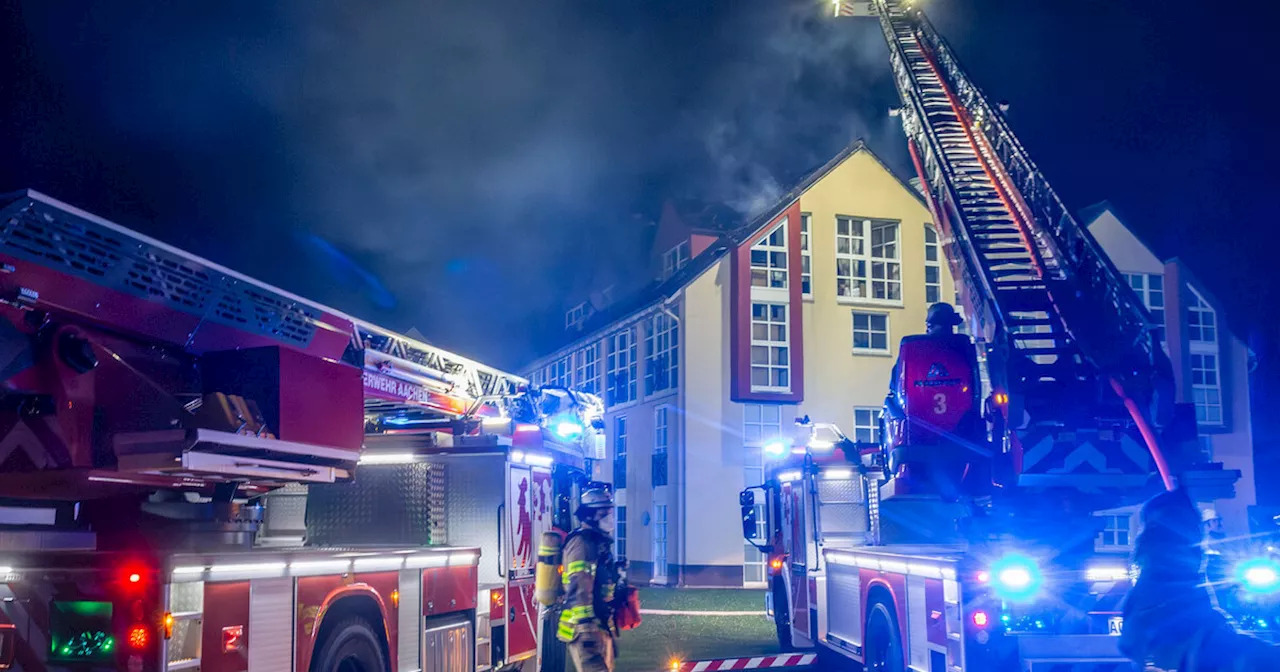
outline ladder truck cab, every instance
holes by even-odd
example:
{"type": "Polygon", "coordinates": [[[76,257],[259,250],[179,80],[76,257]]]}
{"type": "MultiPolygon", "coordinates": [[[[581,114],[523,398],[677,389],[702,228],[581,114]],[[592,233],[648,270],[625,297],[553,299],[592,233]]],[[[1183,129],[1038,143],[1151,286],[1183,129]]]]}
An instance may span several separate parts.
{"type": "MultiPolygon", "coordinates": [[[[740,493],[745,536],[769,556],[770,584],[766,604],[783,647],[816,647],[829,664],[857,663],[869,669],[974,672],[993,670],[1112,670],[1128,664],[1116,645],[1124,625],[1119,604],[1131,584],[1129,533],[1101,544],[1105,515],[1130,512],[1161,489],[1181,485],[1199,502],[1231,497],[1238,473],[1204,461],[1195,446],[1194,407],[1174,402],[1173,370],[1148,312],[1089,233],[1065,207],[1004,120],[1002,108],[990,103],[922,12],[903,0],[834,0],[836,16],[875,17],[882,28],[903,106],[897,111],[957,289],[969,337],[944,332],[908,337],[901,342],[875,445],[851,442],[834,426],[800,419],[798,437],[781,437],[764,448],[774,459],[765,483],[740,493]],[[757,539],[757,523],[763,517],[768,539],[757,539]]],[[[1280,570],[1272,557],[1234,558],[1235,573],[1248,599],[1233,600],[1244,625],[1264,634],[1280,626],[1276,609],[1280,570]]]]}
{"type": "Polygon", "coordinates": [[[564,664],[564,651],[534,601],[535,545],[544,531],[570,529],[572,504],[589,482],[587,465],[603,449],[600,399],[568,389],[530,389],[524,380],[272,287],[32,191],[0,196],[0,590],[0,670],[50,672],[202,670],[206,672],[343,672],[530,670],[564,664]]]}

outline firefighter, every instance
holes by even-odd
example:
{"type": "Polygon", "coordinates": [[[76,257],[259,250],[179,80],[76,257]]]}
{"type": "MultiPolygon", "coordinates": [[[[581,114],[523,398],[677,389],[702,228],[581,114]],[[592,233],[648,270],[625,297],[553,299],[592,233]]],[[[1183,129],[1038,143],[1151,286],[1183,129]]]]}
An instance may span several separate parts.
{"type": "Polygon", "coordinates": [[[931,305],[927,311],[926,322],[926,334],[932,336],[950,335],[955,333],[955,328],[964,322],[955,310],[953,306],[947,303],[941,302],[931,305]]]}
{"type": "Polygon", "coordinates": [[[1226,538],[1222,519],[1213,508],[1202,509],[1203,542],[1205,555],[1205,570],[1206,578],[1218,606],[1224,609],[1232,609],[1234,605],[1234,588],[1231,584],[1228,563],[1222,551],[1226,538]]]}
{"type": "Polygon", "coordinates": [[[567,643],[571,657],[578,672],[612,672],[615,657],[611,612],[615,589],[620,577],[612,553],[613,539],[610,534],[610,521],[614,507],[612,495],[602,489],[590,489],[582,493],[580,504],[575,513],[580,522],[580,527],[566,539],[563,552],[563,568],[564,600],[557,633],[558,639],[567,643]]]}
{"type": "Polygon", "coordinates": [[[1176,670],[1180,672],[1250,672],[1276,669],[1280,656],[1280,647],[1239,632],[1228,616],[1216,607],[1203,577],[1204,554],[1201,515],[1185,491],[1181,489],[1158,495],[1144,505],[1141,515],[1142,529],[1136,541],[1134,559],[1140,573],[1123,606],[1124,625],[1119,648],[1130,659],[1149,670],[1176,670]]]}

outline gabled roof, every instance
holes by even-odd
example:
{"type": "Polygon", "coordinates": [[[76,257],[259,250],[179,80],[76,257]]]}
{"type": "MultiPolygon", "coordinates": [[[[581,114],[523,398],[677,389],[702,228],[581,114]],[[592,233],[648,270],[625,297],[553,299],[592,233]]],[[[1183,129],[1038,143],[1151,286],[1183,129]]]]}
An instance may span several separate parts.
{"type": "Polygon", "coordinates": [[[1131,235],[1157,259],[1166,263],[1170,259],[1162,255],[1138,232],[1129,226],[1128,222],[1132,221],[1123,216],[1113,203],[1108,200],[1104,200],[1079,210],[1077,214],[1078,223],[1087,229],[1104,214],[1109,212],[1131,235]]]}
{"type": "MultiPolygon", "coordinates": [[[[734,249],[753,237],[800,198],[802,194],[854,154],[864,152],[922,204],[927,206],[922,195],[913,187],[894,172],[859,139],[847,146],[827,162],[808,172],[790,189],[772,204],[747,220],[742,214],[722,206],[708,207],[703,212],[715,213],[719,236],[718,240],[667,279],[651,283],[630,297],[617,301],[605,310],[595,313],[584,322],[581,330],[562,338],[547,354],[552,354],[575,342],[586,340],[639,313],[671,298],[734,249]],[[726,211],[734,213],[732,218],[726,216],[726,211]]],[[[693,227],[703,229],[694,222],[687,222],[693,227]]]]}

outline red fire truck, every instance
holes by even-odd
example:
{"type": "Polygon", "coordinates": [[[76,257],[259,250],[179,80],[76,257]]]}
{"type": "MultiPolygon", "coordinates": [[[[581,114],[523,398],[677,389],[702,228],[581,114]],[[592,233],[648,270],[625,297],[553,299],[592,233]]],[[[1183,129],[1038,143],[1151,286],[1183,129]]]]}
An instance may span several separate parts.
{"type": "Polygon", "coordinates": [[[524,380],[284,292],[29,190],[0,198],[0,571],[0,670],[31,672],[107,670],[236,672],[535,669],[542,654],[563,665],[563,652],[545,630],[533,598],[534,546],[545,529],[569,529],[571,504],[588,484],[586,466],[602,449],[599,398],[565,389],[530,390],[524,380]]]}
{"type": "MultiPolygon", "coordinates": [[[[876,17],[883,30],[903,105],[898,114],[967,317],[968,335],[939,332],[902,339],[882,414],[877,443],[853,443],[832,426],[801,420],[799,437],[781,437],[764,449],[776,459],[765,484],[740,494],[745,536],[769,555],[770,587],[766,605],[783,648],[817,646],[819,660],[879,670],[953,672],[1129,669],[1116,644],[1123,625],[1119,604],[1130,585],[1128,525],[1107,538],[1103,515],[1124,520],[1141,501],[1177,481],[1200,501],[1230,497],[1238,473],[1204,461],[1195,443],[1194,408],[1173,402],[1173,373],[1149,314],[1090,234],[1063,205],[1003,119],[1002,106],[989,103],[921,11],[900,0],[834,1],[838,15],[876,17]]],[[[1280,592],[1280,566],[1266,556],[1237,558],[1236,616],[1250,629],[1266,633],[1280,627],[1274,596],[1280,592]]]]}

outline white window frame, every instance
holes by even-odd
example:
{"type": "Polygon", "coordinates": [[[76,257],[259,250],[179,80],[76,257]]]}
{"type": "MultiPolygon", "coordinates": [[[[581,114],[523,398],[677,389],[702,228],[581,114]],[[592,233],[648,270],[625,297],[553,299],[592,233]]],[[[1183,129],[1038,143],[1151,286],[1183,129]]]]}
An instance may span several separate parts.
{"type": "Polygon", "coordinates": [[[677,244],[663,253],[663,279],[668,278],[685,266],[690,261],[690,243],[687,239],[677,244]]]}
{"type": "Polygon", "coordinates": [[[1187,319],[1189,341],[1193,344],[1211,346],[1216,350],[1218,342],[1218,324],[1216,312],[1192,286],[1188,286],[1194,300],[1188,307],[1188,321],[1187,319]],[[1198,315],[1197,324],[1192,324],[1191,315],[1198,315]]]}
{"type": "Polygon", "coordinates": [[[1134,516],[1130,513],[1108,513],[1098,515],[1103,519],[1103,527],[1095,541],[1095,548],[1099,551],[1110,551],[1132,549],[1134,537],[1133,520],[1134,516]],[[1118,536],[1123,532],[1125,543],[1118,543],[1118,536]]]}
{"type": "Polygon", "coordinates": [[[863,303],[898,306],[903,305],[902,290],[902,266],[901,221],[847,216],[837,216],[835,234],[837,300],[848,303],[863,303]],[[884,245],[892,245],[892,256],[873,253],[873,243],[876,229],[889,229],[893,231],[893,241],[884,245]],[[883,285],[884,297],[876,297],[878,283],[883,285]],[[842,273],[841,262],[847,262],[847,269],[842,273]],[[842,227],[845,223],[847,232],[842,234],[842,227]],[[877,273],[877,266],[882,270],[877,273]]]}
{"type": "Polygon", "coordinates": [[[942,301],[942,262],[940,238],[937,229],[928,223],[924,225],[925,244],[925,299],[927,304],[934,304],[942,301]],[[931,270],[936,278],[931,281],[929,277],[931,270]]]}
{"type": "Polygon", "coordinates": [[[543,385],[573,388],[573,382],[572,378],[574,371],[572,361],[572,355],[565,355],[554,360],[548,365],[546,379],[543,385]]]}
{"type": "Polygon", "coordinates": [[[887,313],[853,310],[851,314],[851,346],[853,354],[871,354],[884,355],[891,353],[891,332],[890,319],[887,313]],[[874,336],[880,332],[874,330],[872,322],[873,318],[879,318],[884,320],[884,348],[874,348],[874,336]],[[866,334],[868,346],[859,348],[858,337],[860,333],[866,334]],[[858,323],[860,317],[867,317],[867,326],[864,330],[859,328],[858,323]]]}
{"type": "Polygon", "coordinates": [[[1221,327],[1215,310],[1194,287],[1187,285],[1194,301],[1188,306],[1188,345],[1191,367],[1191,386],[1196,412],[1198,426],[1223,428],[1226,423],[1225,415],[1224,390],[1222,383],[1222,360],[1219,341],[1221,327]],[[1192,326],[1191,315],[1196,315],[1198,323],[1192,326]]]}
{"type": "Polygon", "coordinates": [[[629,473],[629,467],[626,463],[628,451],[628,424],[626,415],[618,415],[613,418],[613,440],[615,472],[614,485],[615,490],[624,490],[627,485],[627,477],[629,473]],[[619,469],[615,466],[621,461],[623,465],[621,470],[623,478],[621,483],[616,482],[616,476],[619,469]]]}
{"type": "Polygon", "coordinates": [[[611,408],[635,402],[638,398],[637,363],[636,359],[637,349],[635,334],[635,324],[611,334],[608,338],[608,350],[606,358],[605,401],[607,406],[611,408]],[[616,387],[612,382],[624,371],[627,376],[627,383],[622,394],[615,396],[616,387]]]}
{"type": "Polygon", "coordinates": [[[1217,352],[1198,352],[1194,349],[1189,354],[1191,369],[1191,384],[1198,425],[1214,427],[1222,427],[1225,423],[1221,378],[1221,361],[1217,352]]]}
{"type": "Polygon", "coordinates": [[[574,328],[582,324],[586,316],[586,302],[582,302],[566,311],[565,318],[565,326],[566,330],[574,328]]]}
{"type": "Polygon", "coordinates": [[[615,556],[619,558],[626,557],[627,549],[627,522],[626,518],[627,507],[624,505],[618,505],[615,509],[615,556]]]}
{"type": "Polygon", "coordinates": [[[655,504],[653,520],[654,524],[653,545],[653,582],[658,583],[667,583],[670,577],[669,556],[669,507],[665,504],[655,504]]]}
{"type": "Polygon", "coordinates": [[[791,320],[790,304],[768,301],[751,301],[751,339],[750,390],[757,391],[790,393],[792,377],[791,370],[790,324],[791,320]],[[757,348],[766,348],[768,362],[756,364],[754,354],[757,348]],[[765,370],[768,384],[756,385],[754,372],[759,369],[765,370]],[[785,371],[786,385],[775,385],[773,371],[785,371]],[[773,328],[781,324],[783,340],[772,340],[773,328]],[[756,306],[764,306],[766,319],[762,320],[756,318],[756,306]],[[773,316],[773,308],[782,308],[782,321],[774,321],[773,316]],[[765,327],[765,339],[757,338],[756,329],[757,325],[765,327]],[[784,363],[777,363],[773,361],[780,351],[783,355],[784,363]]]}
{"type": "MultiPolygon", "coordinates": [[[[765,476],[765,458],[763,454],[763,445],[782,436],[783,406],[775,404],[749,404],[743,404],[744,488],[762,484],[765,476]]],[[[768,558],[747,540],[744,544],[744,587],[764,586],[768,579],[766,565],[768,558]]],[[[762,501],[756,504],[757,520],[757,539],[768,539],[766,510],[762,501]]]]}
{"type": "Polygon", "coordinates": [[[800,237],[801,269],[800,273],[802,293],[802,297],[811,300],[813,296],[811,236],[812,217],[811,213],[801,213],[800,220],[800,237]]]}
{"type": "Polygon", "coordinates": [[[653,454],[655,458],[660,454],[667,459],[667,476],[665,483],[660,484],[653,482],[653,487],[661,487],[669,485],[670,466],[671,428],[669,411],[671,407],[666,405],[661,405],[654,408],[653,454]]]}
{"type": "Polygon", "coordinates": [[[874,443],[879,440],[879,423],[882,411],[881,407],[853,407],[853,432],[850,436],[854,441],[874,443]]]}
{"type": "Polygon", "coordinates": [[[591,394],[596,394],[599,388],[599,353],[600,345],[597,341],[577,351],[574,355],[574,385],[575,389],[591,394]]]}
{"type": "Polygon", "coordinates": [[[645,326],[645,354],[646,360],[645,397],[676,391],[679,380],[679,322],[665,312],[659,311],[647,320],[645,326]],[[665,370],[660,377],[657,362],[665,357],[665,370]]]}
{"type": "Polygon", "coordinates": [[[749,249],[750,263],[750,282],[752,287],[775,290],[787,290],[789,281],[788,246],[787,234],[788,218],[784,218],[749,249]],[[764,259],[763,265],[756,262],[757,252],[763,253],[764,259]],[[776,234],[779,240],[773,240],[776,234]]]}

